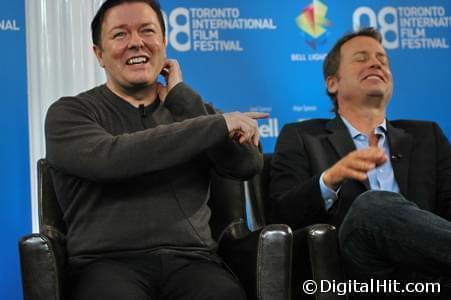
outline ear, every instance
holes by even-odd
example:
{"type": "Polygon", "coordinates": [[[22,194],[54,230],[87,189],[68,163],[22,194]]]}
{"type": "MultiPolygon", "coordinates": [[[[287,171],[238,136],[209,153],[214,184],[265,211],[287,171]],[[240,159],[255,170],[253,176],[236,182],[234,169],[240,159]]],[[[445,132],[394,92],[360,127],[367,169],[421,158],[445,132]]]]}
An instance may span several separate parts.
{"type": "Polygon", "coordinates": [[[337,92],[338,88],[338,78],[335,76],[328,76],[326,80],[326,84],[328,92],[332,94],[335,94],[337,92]]]}
{"type": "Polygon", "coordinates": [[[93,47],[93,51],[96,56],[97,59],[100,66],[103,68],[105,67],[105,65],[103,61],[103,51],[99,46],[95,45],[93,47]]]}
{"type": "Polygon", "coordinates": [[[163,36],[163,43],[164,45],[163,54],[165,58],[167,57],[166,54],[167,44],[167,40],[165,36],[163,36]]]}

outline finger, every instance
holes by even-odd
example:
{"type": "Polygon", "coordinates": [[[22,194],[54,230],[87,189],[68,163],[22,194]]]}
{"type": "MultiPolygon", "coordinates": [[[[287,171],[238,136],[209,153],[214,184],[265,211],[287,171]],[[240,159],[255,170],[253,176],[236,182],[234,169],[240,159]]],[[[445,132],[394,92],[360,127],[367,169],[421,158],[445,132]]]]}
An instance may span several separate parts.
{"type": "Polygon", "coordinates": [[[238,136],[238,132],[234,130],[232,131],[230,131],[229,134],[229,138],[234,139],[236,139],[238,136]]]}
{"type": "Polygon", "coordinates": [[[164,63],[163,67],[169,69],[169,70],[174,67],[174,66],[176,62],[176,60],[174,59],[166,59],[164,62],[164,63]]]}
{"type": "Polygon", "coordinates": [[[164,64],[166,68],[168,68],[170,72],[176,72],[180,73],[181,71],[180,65],[176,59],[167,59],[164,64]]]}
{"type": "Polygon", "coordinates": [[[253,143],[257,148],[259,144],[260,135],[259,134],[259,130],[257,130],[254,135],[253,138],[253,143]]]}
{"type": "Polygon", "coordinates": [[[248,117],[243,114],[241,114],[241,118],[240,121],[242,122],[243,126],[246,126],[246,130],[249,130],[253,132],[258,129],[258,124],[256,120],[248,117]]]}
{"type": "Polygon", "coordinates": [[[240,116],[242,116],[242,121],[248,126],[251,131],[251,135],[254,136],[257,131],[258,133],[258,124],[256,120],[247,116],[243,113],[241,113],[240,116]]]}
{"type": "Polygon", "coordinates": [[[169,68],[165,66],[163,66],[162,70],[160,72],[161,75],[167,80],[167,79],[169,75],[169,68]]]}
{"type": "Polygon", "coordinates": [[[389,159],[382,148],[374,147],[369,147],[368,154],[370,158],[376,165],[380,165],[384,163],[389,159]]]}
{"type": "Polygon", "coordinates": [[[353,155],[362,159],[370,160],[374,160],[372,161],[379,159],[383,156],[385,155],[383,149],[376,147],[368,147],[368,148],[357,150],[353,152],[353,155]]]}
{"type": "Polygon", "coordinates": [[[368,179],[368,177],[367,172],[361,172],[354,170],[348,170],[347,175],[346,173],[346,178],[354,179],[359,181],[363,181],[367,179],[368,179]]]}
{"type": "Polygon", "coordinates": [[[269,115],[268,113],[260,112],[244,112],[243,114],[250,118],[255,119],[264,119],[269,117],[269,115]]]}
{"type": "Polygon", "coordinates": [[[349,164],[348,163],[347,169],[350,170],[361,172],[367,172],[375,168],[376,166],[377,165],[373,162],[361,161],[354,161],[349,164]]]}
{"type": "Polygon", "coordinates": [[[383,155],[377,160],[376,161],[376,165],[378,166],[383,164],[388,160],[388,156],[384,153],[384,155],[383,155]]]}
{"type": "Polygon", "coordinates": [[[375,162],[365,160],[357,159],[345,159],[338,165],[340,172],[345,173],[350,172],[348,171],[363,172],[365,173],[375,168],[376,166],[375,162]]]}
{"type": "Polygon", "coordinates": [[[163,64],[162,71],[161,69],[160,73],[165,79],[167,84],[168,80],[171,70],[171,65],[168,59],[167,61],[167,58],[163,64]]]}
{"type": "Polygon", "coordinates": [[[239,143],[241,144],[245,143],[247,140],[244,134],[242,134],[241,136],[240,134],[239,143]]]}
{"type": "Polygon", "coordinates": [[[241,128],[242,135],[243,137],[245,142],[248,142],[253,143],[253,137],[255,134],[255,129],[252,125],[245,122],[243,122],[241,128]]]}
{"type": "Polygon", "coordinates": [[[251,127],[248,124],[244,123],[243,123],[241,127],[242,137],[243,137],[245,141],[250,141],[253,135],[253,131],[251,127]]]}
{"type": "Polygon", "coordinates": [[[252,126],[254,129],[254,133],[252,137],[252,141],[254,145],[258,147],[260,136],[259,131],[258,124],[256,120],[253,120],[253,126],[252,126]]]}
{"type": "Polygon", "coordinates": [[[379,154],[371,154],[355,153],[352,155],[348,156],[343,159],[344,166],[348,168],[354,169],[362,171],[368,171],[374,168],[384,162],[385,160],[384,158],[385,154],[382,154],[382,156],[379,156],[379,154]]]}
{"type": "Polygon", "coordinates": [[[234,140],[239,141],[246,138],[244,136],[243,133],[240,132],[236,132],[236,133],[233,137],[234,140]]]}
{"type": "Polygon", "coordinates": [[[177,60],[173,59],[166,59],[163,66],[164,73],[168,74],[165,78],[168,84],[168,88],[171,89],[178,83],[182,81],[183,81],[181,69],[179,64],[177,60]]]}

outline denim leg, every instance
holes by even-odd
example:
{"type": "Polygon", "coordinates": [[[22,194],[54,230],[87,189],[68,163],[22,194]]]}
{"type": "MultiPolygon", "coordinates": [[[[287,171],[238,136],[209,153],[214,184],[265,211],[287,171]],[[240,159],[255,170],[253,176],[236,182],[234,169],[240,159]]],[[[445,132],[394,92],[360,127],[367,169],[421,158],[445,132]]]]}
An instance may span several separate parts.
{"type": "Polygon", "coordinates": [[[352,205],[340,228],[339,235],[340,248],[347,271],[350,276],[356,279],[381,278],[389,278],[400,269],[406,269],[436,276],[451,276],[451,222],[444,219],[428,211],[422,210],[414,203],[405,199],[402,195],[396,193],[381,191],[368,191],[359,196],[352,205]]]}

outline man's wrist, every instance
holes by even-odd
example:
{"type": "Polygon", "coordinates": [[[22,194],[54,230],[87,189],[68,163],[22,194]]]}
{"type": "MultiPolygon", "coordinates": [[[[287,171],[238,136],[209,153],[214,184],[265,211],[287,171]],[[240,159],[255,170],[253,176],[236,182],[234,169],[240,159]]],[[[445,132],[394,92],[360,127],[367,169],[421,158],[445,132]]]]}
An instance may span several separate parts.
{"type": "Polygon", "coordinates": [[[327,212],[330,208],[331,208],[338,198],[338,191],[333,190],[331,189],[325,184],[324,179],[325,172],[323,172],[320,177],[319,182],[320,187],[321,195],[324,201],[324,205],[327,212]]]}
{"type": "Polygon", "coordinates": [[[336,192],[339,188],[341,184],[339,183],[335,183],[335,184],[330,182],[330,174],[327,169],[326,171],[323,172],[322,177],[323,182],[326,187],[332,191],[336,192]]]}

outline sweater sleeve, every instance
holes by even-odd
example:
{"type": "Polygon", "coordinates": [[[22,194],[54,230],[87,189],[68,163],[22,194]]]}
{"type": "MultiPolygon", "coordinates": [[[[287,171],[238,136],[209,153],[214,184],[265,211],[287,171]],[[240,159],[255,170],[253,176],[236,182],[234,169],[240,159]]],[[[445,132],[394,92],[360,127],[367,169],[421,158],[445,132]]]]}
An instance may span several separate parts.
{"type": "MultiPolygon", "coordinates": [[[[218,173],[224,176],[236,179],[249,179],[261,171],[263,167],[263,155],[258,147],[250,143],[239,144],[235,139],[227,138],[221,143],[209,149],[208,154],[210,160],[218,173]]],[[[212,106],[207,106],[208,111],[213,112],[214,110],[212,106]]]]}
{"type": "Polygon", "coordinates": [[[208,113],[204,103],[201,97],[196,92],[183,82],[180,82],[168,93],[167,98],[164,104],[171,114],[176,121],[182,121],[186,119],[197,117],[203,115],[207,115],[208,113]]]}
{"type": "MultiPolygon", "coordinates": [[[[230,139],[224,139],[223,141],[208,150],[208,156],[214,167],[217,172],[225,176],[240,179],[247,179],[255,175],[260,172],[263,166],[263,158],[261,153],[257,147],[248,143],[244,144],[240,144],[234,140],[230,139]]],[[[192,89],[184,83],[180,83],[171,90],[165,103],[166,108],[170,111],[175,120],[180,121],[204,115],[217,115],[221,113],[210,105],[204,103],[201,97],[192,89]]]]}
{"type": "Polygon", "coordinates": [[[155,171],[163,170],[194,159],[200,154],[222,143],[228,139],[226,124],[222,115],[204,115],[144,130],[114,135],[105,130],[98,122],[97,117],[91,109],[83,104],[76,98],[62,98],[51,106],[48,111],[45,125],[47,158],[53,166],[67,173],[94,181],[122,180],[155,171]]]}

